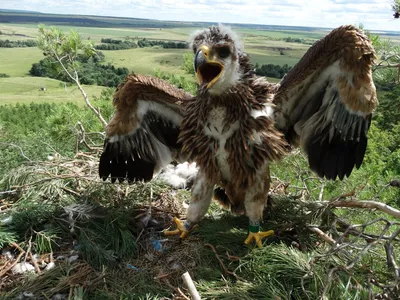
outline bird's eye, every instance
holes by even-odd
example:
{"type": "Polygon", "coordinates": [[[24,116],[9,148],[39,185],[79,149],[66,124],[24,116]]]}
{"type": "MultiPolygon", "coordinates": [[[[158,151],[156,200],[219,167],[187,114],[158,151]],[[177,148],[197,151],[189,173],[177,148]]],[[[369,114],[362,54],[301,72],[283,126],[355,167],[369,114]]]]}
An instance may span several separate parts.
{"type": "Polygon", "coordinates": [[[227,58],[230,54],[230,48],[226,46],[224,47],[222,47],[218,49],[218,53],[221,59],[222,58],[227,58]]]}

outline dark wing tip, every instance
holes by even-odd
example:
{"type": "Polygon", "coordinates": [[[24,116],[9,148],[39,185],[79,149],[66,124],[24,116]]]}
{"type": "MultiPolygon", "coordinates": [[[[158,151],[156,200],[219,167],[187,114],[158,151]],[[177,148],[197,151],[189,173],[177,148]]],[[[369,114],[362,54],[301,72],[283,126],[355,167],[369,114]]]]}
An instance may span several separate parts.
{"type": "Polygon", "coordinates": [[[146,182],[150,181],[153,177],[154,170],[156,166],[156,164],[154,163],[141,158],[136,154],[133,154],[127,161],[127,177],[129,182],[142,181],[146,182]]]}
{"type": "Polygon", "coordinates": [[[139,156],[136,149],[134,149],[127,145],[122,145],[130,142],[126,141],[111,143],[106,141],[103,152],[100,157],[99,166],[99,177],[105,182],[109,177],[112,183],[114,183],[118,180],[122,184],[127,178],[128,182],[143,181],[147,182],[151,180],[153,176],[153,174],[156,164],[139,156]]]}
{"type": "Polygon", "coordinates": [[[318,174],[321,178],[325,178],[329,180],[343,179],[350,176],[355,167],[357,170],[362,164],[365,154],[367,146],[367,132],[362,132],[358,139],[344,139],[342,134],[343,133],[336,129],[332,139],[329,138],[329,127],[325,127],[320,133],[317,129],[309,136],[305,146],[305,150],[308,156],[309,165],[311,169],[318,174]]]}

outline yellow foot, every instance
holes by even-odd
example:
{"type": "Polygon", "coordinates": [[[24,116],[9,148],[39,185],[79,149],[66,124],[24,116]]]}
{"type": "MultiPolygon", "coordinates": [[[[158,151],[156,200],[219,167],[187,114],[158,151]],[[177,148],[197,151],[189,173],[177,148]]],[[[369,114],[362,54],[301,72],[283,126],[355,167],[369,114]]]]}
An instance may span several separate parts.
{"type": "Polygon", "coordinates": [[[174,218],[174,222],[176,223],[177,227],[177,229],[169,231],[167,230],[164,231],[164,235],[168,236],[173,235],[179,235],[180,233],[180,238],[182,239],[188,236],[191,231],[198,226],[197,224],[188,230],[189,229],[186,229],[182,221],[175,217],[174,218]]]}
{"type": "Polygon", "coordinates": [[[262,246],[262,239],[269,236],[274,235],[274,231],[272,230],[268,230],[270,231],[262,232],[249,232],[249,234],[248,236],[244,242],[246,245],[250,244],[254,239],[257,245],[257,246],[261,248],[262,246]]]}

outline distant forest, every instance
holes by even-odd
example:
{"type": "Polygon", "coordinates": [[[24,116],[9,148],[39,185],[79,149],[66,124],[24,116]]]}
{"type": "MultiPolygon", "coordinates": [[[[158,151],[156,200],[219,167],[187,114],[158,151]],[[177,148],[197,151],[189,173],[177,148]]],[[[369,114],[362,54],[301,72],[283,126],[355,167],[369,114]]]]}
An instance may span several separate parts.
{"type": "MultiPolygon", "coordinates": [[[[97,52],[94,57],[88,57],[81,54],[77,59],[79,65],[80,81],[82,84],[115,87],[129,74],[128,68],[116,67],[110,64],[103,64],[105,56],[102,52],[97,52]]],[[[65,73],[60,70],[60,65],[52,63],[51,59],[46,57],[39,62],[33,64],[29,72],[30,76],[47,77],[60,80],[66,82],[73,82],[65,73]]]]}
{"type": "Polygon", "coordinates": [[[25,47],[35,47],[37,46],[37,42],[34,40],[21,40],[13,41],[6,39],[8,40],[0,40],[0,48],[6,48],[25,47]]]}
{"type": "Polygon", "coordinates": [[[174,48],[183,49],[187,48],[187,43],[183,42],[168,41],[158,40],[149,40],[145,38],[141,39],[136,42],[128,40],[120,40],[108,38],[101,39],[102,44],[94,46],[97,50],[122,50],[135,48],[139,47],[140,48],[157,46],[161,46],[163,48],[174,48]]]}
{"type": "Polygon", "coordinates": [[[260,76],[263,76],[276,78],[280,79],[291,70],[292,67],[291,67],[286,64],[282,65],[267,64],[259,66],[257,63],[255,66],[255,73],[260,76]]]}

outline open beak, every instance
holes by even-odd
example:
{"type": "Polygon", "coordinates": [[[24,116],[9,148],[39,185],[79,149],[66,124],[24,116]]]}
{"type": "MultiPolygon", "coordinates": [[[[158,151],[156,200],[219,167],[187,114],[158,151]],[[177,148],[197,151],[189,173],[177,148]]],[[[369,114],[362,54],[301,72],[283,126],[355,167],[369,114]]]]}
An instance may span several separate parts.
{"type": "Polygon", "coordinates": [[[218,80],[221,76],[224,68],[223,64],[217,61],[212,57],[210,57],[211,53],[210,49],[206,46],[202,46],[197,53],[195,57],[194,65],[196,74],[196,78],[200,86],[204,86],[204,84],[207,88],[211,88],[218,80]]]}

